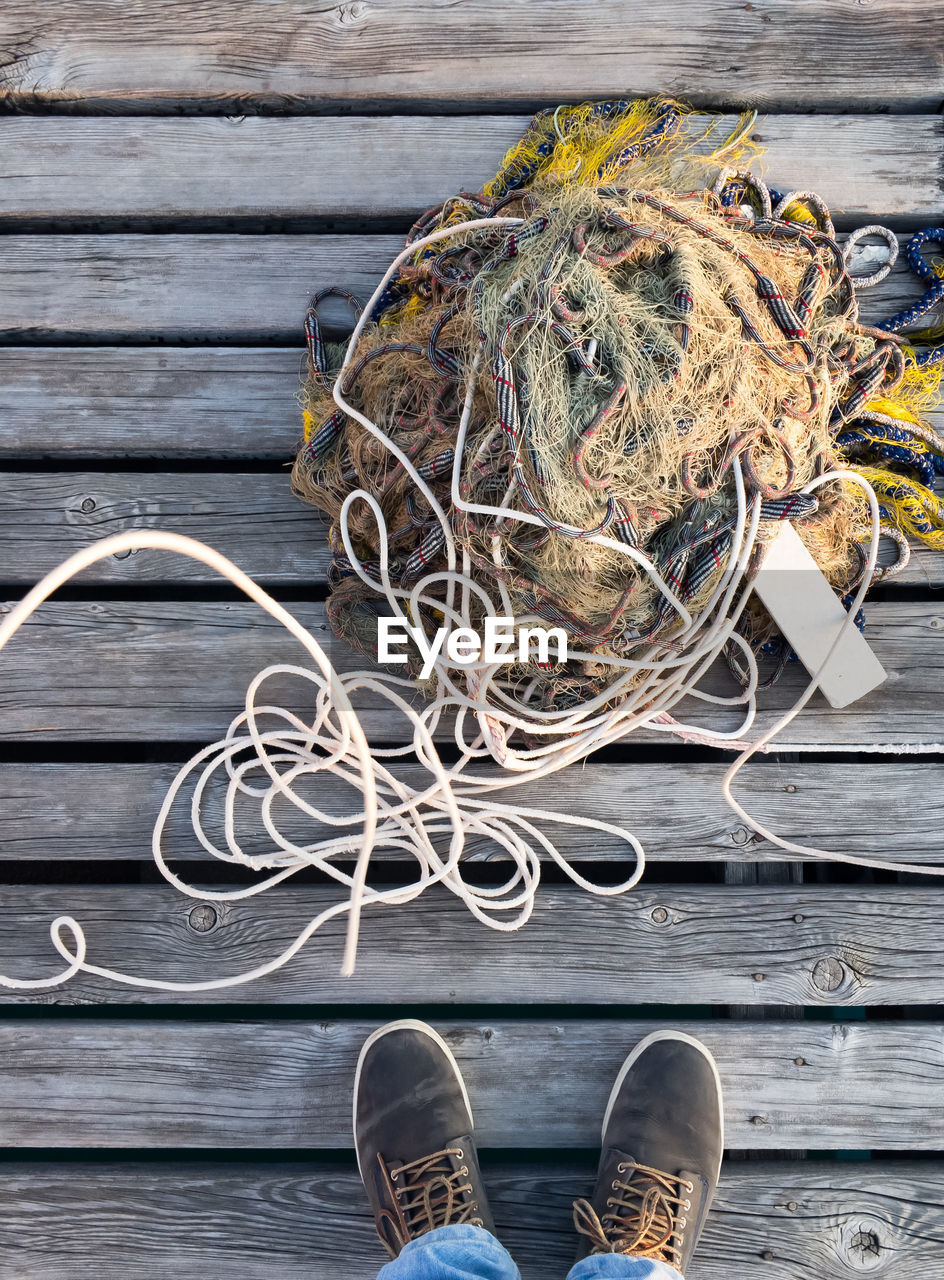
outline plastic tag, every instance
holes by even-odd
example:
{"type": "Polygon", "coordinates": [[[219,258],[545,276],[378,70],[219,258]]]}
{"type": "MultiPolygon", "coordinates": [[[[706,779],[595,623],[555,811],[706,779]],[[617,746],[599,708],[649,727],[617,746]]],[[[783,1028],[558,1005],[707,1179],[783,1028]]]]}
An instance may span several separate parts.
{"type": "MultiPolygon", "coordinates": [[[[820,668],[848,614],[790,523],[785,520],[777,537],[770,543],[754,584],[754,590],[805,667],[812,675],[820,668]]],[[[845,707],[880,685],[886,678],[886,673],[862,634],[851,625],[820,677],[818,685],[832,708],[845,707]]]]}

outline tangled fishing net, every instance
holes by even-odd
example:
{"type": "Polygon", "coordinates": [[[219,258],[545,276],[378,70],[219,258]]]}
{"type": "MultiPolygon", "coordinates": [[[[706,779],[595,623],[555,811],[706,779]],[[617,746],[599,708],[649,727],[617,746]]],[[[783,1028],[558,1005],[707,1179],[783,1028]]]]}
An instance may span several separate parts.
{"type": "MultiPolygon", "coordinates": [[[[944,444],[916,418],[940,381],[938,366],[908,350],[895,333],[858,324],[855,289],[883,278],[854,282],[825,206],[812,194],[777,195],[752,176],[726,168],[749,148],[744,127],[702,156],[680,141],[681,109],[671,100],[608,103],[541,113],[482,194],[455,196],[417,220],[400,265],[361,319],[339,378],[320,333],[316,299],[308,315],[310,374],[305,393],[306,440],[295,462],[293,488],[333,519],[330,620],[338,636],[377,659],[377,613],[395,611],[431,637],[443,622],[480,629],[489,614],[561,627],[569,638],[568,662],[529,661],[468,673],[440,665],[426,692],[469,692],[493,755],[506,764],[508,730],[564,737],[620,708],[657,711],[668,676],[652,674],[705,636],[709,621],[730,610],[729,583],[750,579],[780,522],[789,519],[839,596],[855,591],[865,569],[868,509],[862,489],[822,478],[850,464],[871,481],[883,503],[883,526],[907,559],[906,534],[941,543],[939,503],[930,490],[944,444]],[[759,517],[748,554],[736,573],[749,512],[759,517]]],[[[746,685],[751,655],[769,654],[775,678],[790,652],[757,602],[745,598],[718,649],[746,685]]]]}
{"type": "Polygon", "coordinates": [[[217,902],[254,896],[313,866],[344,891],[274,958],[245,973],[188,982],[120,972],[88,959],[84,931],[71,915],[56,919],[50,933],[66,968],[40,980],[0,976],[2,986],[55,987],[81,971],[130,985],[183,992],[232,987],[278,970],[333,916],[348,916],[343,973],[354,969],[361,907],[404,904],[442,883],[490,928],[511,932],[530,917],[545,856],[585,890],[612,896],[629,890],[644,873],[643,847],[629,829],[590,817],[529,808],[507,797],[509,787],[559,770],[640,726],[741,751],[722,782],[727,803],[756,831],[784,852],[938,875],[944,870],[834,854],[781,838],[750,816],[729,792],[735,773],[800,711],[816,690],[829,655],[790,710],[752,738],[758,689],[780,673],[791,652],[751,589],[766,546],[789,521],[848,610],[830,655],[854,624],[876,569],[880,533],[894,540],[901,569],[912,538],[944,546],[944,509],[932,489],[944,466],[944,442],[920,417],[936,401],[944,357],[941,325],[924,320],[944,298],[944,278],[923,254],[944,229],[919,232],[905,252],[927,287],[921,301],[874,327],[859,323],[856,294],[890,271],[898,241],[884,228],[864,228],[839,245],[827,208],[811,193],[775,193],[741,167],[751,157],[750,116],[729,137],[696,136],[678,104],[662,98],[543,111],[482,193],[456,195],[421,217],[366,308],[343,347],[324,341],[315,295],[306,320],[310,372],[304,391],[305,439],[293,467],[294,491],[331,517],[330,616],[337,636],[375,660],[383,616],[414,628],[408,670],[337,672],[314,635],[222,555],[181,535],[149,531],[117,535],[76,554],[43,580],[0,624],[0,648],[54,589],[88,564],[136,546],[188,554],[227,578],[281,622],[305,649],[310,665],[277,663],[258,674],[229,730],[180,769],[156,818],[152,851],[163,876],[185,894],[217,902]],[[206,854],[259,875],[245,888],[213,890],[191,886],[168,864],[163,834],[171,808],[188,794],[194,832],[206,854]],[[565,823],[625,843],[636,864],[622,885],[593,885],[560,853],[544,828],[565,823]],[[562,631],[567,655],[527,643],[499,662],[459,654],[434,638],[478,631],[496,616],[562,631]],[[406,745],[369,744],[354,707],[366,696],[409,725],[406,745]],[[510,869],[505,884],[482,888],[463,874],[469,840],[502,849],[510,869]],[[367,873],[375,848],[412,858],[416,878],[396,888],[371,887],[367,873]],[[735,728],[697,728],[678,713],[683,698],[739,708],[735,728]],[[888,262],[865,279],[850,276],[850,249],[870,231],[885,240],[888,262]],[[301,681],[307,711],[288,710],[262,695],[272,679],[301,681]],[[237,803],[256,804],[268,845],[247,852],[237,803]],[[285,805],[311,822],[311,839],[293,841],[278,824],[285,805]],[[206,823],[207,795],[222,780],[222,842],[206,823]],[[726,694],[700,685],[720,657],[734,674],[726,694]],[[451,732],[458,747],[455,763],[443,764],[437,743],[451,732]],[[330,800],[339,793],[360,800],[341,814],[330,800]]]}

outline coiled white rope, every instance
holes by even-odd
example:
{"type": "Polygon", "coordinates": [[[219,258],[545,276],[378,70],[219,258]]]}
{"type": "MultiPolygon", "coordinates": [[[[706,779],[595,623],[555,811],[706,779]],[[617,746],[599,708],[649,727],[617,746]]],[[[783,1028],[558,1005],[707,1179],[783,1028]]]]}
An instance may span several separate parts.
{"type": "MultiPolygon", "coordinates": [[[[157,816],[152,838],[152,854],[163,877],[183,893],[205,901],[234,901],[262,893],[306,867],[315,867],[343,887],[347,895],[308,922],[288,947],[263,965],[223,978],[181,983],[123,972],[90,962],[83,928],[72,915],[60,915],[49,925],[53,945],[67,966],[52,976],[29,979],[0,975],[0,985],[19,990],[48,989],[83,972],[130,986],[183,993],[224,989],[254,981],[285,965],[329,919],[348,914],[342,974],[353,973],[362,907],[405,904],[441,882],[484,924],[503,933],[521,928],[533,911],[544,851],[581,888],[604,897],[625,893],[639,882],[645,867],[644,850],[634,834],[616,823],[496,801],[490,794],[555,772],[644,725],[694,741],[741,750],[721,784],[727,802],[749,827],[789,854],[938,876],[941,869],[842,855],[783,839],[752,818],[730,793],[739,770],[793,720],[811,698],[834,652],[853,623],[876,569],[880,514],[875,496],[865,479],[854,471],[829,471],[806,486],[806,492],[833,481],[857,484],[868,497],[871,519],[869,556],[857,593],[829,654],[792,708],[752,742],[744,738],[755,722],[758,669],[754,655],[734,629],[752,590],[745,577],[760,523],[760,497],[749,502],[738,460],[733,465],[738,511],[728,562],[705,608],[693,618],[644,553],[600,534],[594,540],[632,558],[676,611],[680,624],[667,643],[654,643],[638,660],[570,652],[571,658],[608,663],[619,672],[605,692],[571,710],[541,711],[501,678],[500,663],[455,666],[442,650],[435,661],[437,696],[417,709],[413,682],[373,670],[338,674],[312,632],[233,563],[206,544],[168,532],[130,532],[112,536],[76,553],[45,577],[0,623],[0,650],[50,594],[83,569],[116,553],[143,548],[171,551],[196,559],[230,581],[281,623],[303,645],[313,665],[273,664],[259,673],[247,689],[245,705],[223,738],[200,751],[176,774],[157,816]],[[183,786],[194,778],[190,811],[197,840],[211,857],[269,874],[247,888],[215,891],[189,886],[167,863],[162,843],[167,818],[183,786]],[[549,822],[623,839],[636,858],[632,875],[620,885],[595,885],[579,873],[540,828],[549,822]],[[412,725],[412,740],[402,747],[371,750],[352,702],[362,692],[381,698],[412,725]],[[509,855],[512,868],[504,885],[470,886],[462,876],[462,856],[469,837],[489,840],[509,855]],[[741,648],[749,677],[745,688],[729,699],[698,689],[699,682],[729,642],[741,648]],[[686,696],[721,705],[743,705],[742,723],[730,731],[703,729],[675,720],[670,711],[686,696]],[[401,888],[375,889],[365,882],[374,849],[402,850],[417,861],[416,877],[401,888]],[[276,676],[292,676],[312,685],[315,708],[310,720],[259,699],[265,683],[276,676]],[[345,785],[360,793],[362,807],[340,817],[308,801],[297,790],[302,778],[345,785]],[[264,855],[244,853],[236,837],[235,805],[238,795],[253,797],[273,847],[264,855]],[[272,807],[279,798],[339,834],[300,846],[278,829],[272,807]],[[223,848],[210,838],[201,819],[208,784],[220,772],[226,775],[223,848]],[[430,776],[427,786],[408,786],[385,762],[414,755],[430,776]],[[449,715],[460,755],[456,765],[444,766],[433,739],[449,715]],[[550,740],[540,747],[516,748],[508,739],[517,728],[550,740]],[[489,756],[503,766],[501,775],[474,773],[473,761],[489,756]],[[473,716],[477,727],[469,739],[466,722],[473,716]],[[353,873],[336,864],[354,858],[353,873]]],[[[513,613],[507,595],[497,605],[470,575],[468,557],[457,550],[448,518],[429,486],[392,439],[344,399],[341,388],[367,315],[403,258],[442,238],[479,227],[518,224],[518,218],[485,218],[459,224],[414,242],[395,259],[355,329],[333,394],[338,406],[380,440],[408,472],[444,528],[447,569],[426,576],[409,591],[395,588],[389,578],[382,509],[366,491],[350,493],[341,514],[342,539],[355,573],[384,596],[392,613],[416,625],[423,602],[438,610],[448,625],[463,626],[473,592],[493,615],[513,613]],[[380,582],[370,578],[354,552],[346,522],[353,503],[367,502],[381,531],[380,582]],[[446,600],[426,592],[445,582],[446,600]]],[[[461,498],[463,455],[481,349],[474,360],[457,437],[451,495],[457,509],[538,524],[536,517],[513,506],[511,490],[497,508],[466,504],[461,498]]],[[[939,751],[941,745],[887,746],[886,751],[939,751]]]]}

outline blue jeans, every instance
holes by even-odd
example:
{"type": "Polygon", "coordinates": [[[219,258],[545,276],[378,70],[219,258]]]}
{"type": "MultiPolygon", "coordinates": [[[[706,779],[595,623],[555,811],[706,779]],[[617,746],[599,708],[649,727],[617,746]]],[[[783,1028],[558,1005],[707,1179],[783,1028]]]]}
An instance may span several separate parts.
{"type": "MultiPolygon", "coordinates": [[[[518,1268],[504,1247],[486,1230],[465,1223],[438,1228],[408,1243],[397,1258],[386,1264],[379,1273],[378,1280],[521,1280],[518,1268]]],[[[680,1280],[679,1272],[668,1264],[617,1254],[600,1254],[582,1259],[570,1271],[566,1280],[680,1280]]]]}

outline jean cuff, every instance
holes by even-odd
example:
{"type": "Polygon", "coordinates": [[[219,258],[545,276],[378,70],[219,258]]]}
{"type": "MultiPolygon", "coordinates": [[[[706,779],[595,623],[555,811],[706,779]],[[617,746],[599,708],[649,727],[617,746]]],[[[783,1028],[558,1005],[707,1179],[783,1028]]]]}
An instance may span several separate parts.
{"type": "Polygon", "coordinates": [[[567,1280],[684,1280],[680,1272],[669,1264],[655,1260],[614,1253],[593,1254],[578,1262],[569,1272],[567,1280]]]}
{"type": "Polygon", "coordinates": [[[417,1252],[425,1248],[433,1247],[441,1242],[464,1242],[483,1245],[487,1243],[496,1247],[503,1248],[498,1240],[484,1228],[467,1223],[444,1225],[421,1235],[406,1244],[401,1252],[401,1256],[410,1252],[417,1252]]]}

